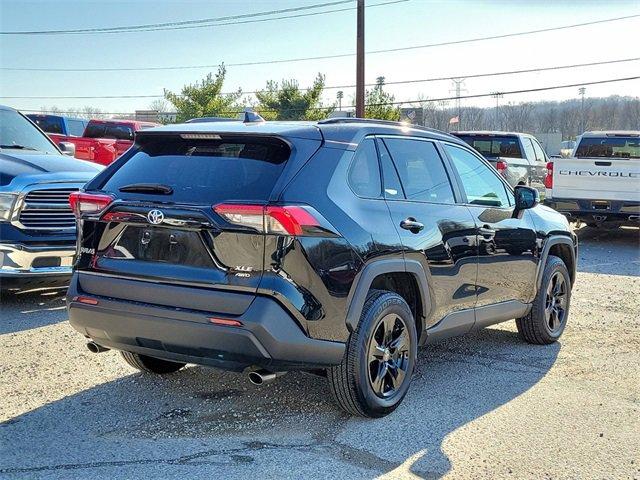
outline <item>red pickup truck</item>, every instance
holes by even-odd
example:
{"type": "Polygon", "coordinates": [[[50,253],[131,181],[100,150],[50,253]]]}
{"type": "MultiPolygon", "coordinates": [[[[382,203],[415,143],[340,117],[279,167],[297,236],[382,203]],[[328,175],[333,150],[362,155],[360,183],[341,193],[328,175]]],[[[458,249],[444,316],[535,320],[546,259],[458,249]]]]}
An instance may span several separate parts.
{"type": "Polygon", "coordinates": [[[67,124],[65,117],[50,115],[31,114],[27,116],[42,128],[55,143],[65,142],[75,144],[75,157],[104,165],[110,164],[130,147],[133,143],[135,131],[159,126],[159,124],[132,120],[90,120],[86,126],[81,136],[74,136],[71,131],[64,131],[67,124]],[[48,131],[47,125],[56,125],[55,131],[48,131]]]}

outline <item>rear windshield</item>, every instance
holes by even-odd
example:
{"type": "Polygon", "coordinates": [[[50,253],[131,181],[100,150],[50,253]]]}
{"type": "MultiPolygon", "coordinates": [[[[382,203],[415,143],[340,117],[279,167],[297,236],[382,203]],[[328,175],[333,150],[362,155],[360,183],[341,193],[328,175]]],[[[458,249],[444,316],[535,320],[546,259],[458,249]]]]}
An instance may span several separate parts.
{"type": "Polygon", "coordinates": [[[485,157],[492,158],[498,157],[519,158],[523,158],[518,138],[513,136],[499,136],[477,135],[459,135],[458,137],[467,143],[485,157]]]}
{"type": "Polygon", "coordinates": [[[106,138],[120,140],[134,140],[134,131],[132,127],[128,125],[118,124],[89,124],[84,133],[84,136],[90,138],[106,138]]]}
{"type": "Polygon", "coordinates": [[[592,157],[627,158],[640,158],[640,137],[586,137],[581,139],[576,152],[575,157],[592,157]]]}
{"type": "Polygon", "coordinates": [[[56,134],[63,134],[63,123],[61,118],[55,116],[33,115],[27,115],[30,119],[40,127],[44,132],[56,134]]]}
{"type": "Polygon", "coordinates": [[[188,140],[177,137],[142,138],[137,152],[108,179],[101,190],[116,194],[120,198],[140,198],[145,197],[175,202],[211,204],[227,201],[263,201],[267,200],[290,155],[290,149],[285,143],[276,139],[256,138],[237,140],[228,139],[212,140],[188,140]],[[173,189],[172,195],[146,195],[118,192],[121,187],[139,183],[167,185],[173,189]]]}

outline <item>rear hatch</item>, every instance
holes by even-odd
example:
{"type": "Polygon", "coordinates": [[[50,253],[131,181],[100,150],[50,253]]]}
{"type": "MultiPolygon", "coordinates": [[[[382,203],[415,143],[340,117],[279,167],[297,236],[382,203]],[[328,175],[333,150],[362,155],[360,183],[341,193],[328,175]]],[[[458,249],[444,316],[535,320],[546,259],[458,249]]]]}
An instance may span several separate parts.
{"type": "Polygon", "coordinates": [[[612,135],[599,137],[583,137],[577,146],[574,157],[563,159],[558,159],[553,162],[553,174],[552,195],[556,198],[625,201],[640,201],[640,187],[638,181],[640,177],[640,135],[612,135]]]}
{"type": "Polygon", "coordinates": [[[84,211],[82,193],[77,200],[76,212],[83,210],[78,269],[81,289],[85,292],[150,303],[239,314],[248,306],[257,290],[264,269],[265,219],[266,205],[276,199],[279,188],[288,176],[286,172],[308,159],[321,142],[304,140],[301,148],[296,149],[290,142],[274,136],[256,135],[231,135],[204,133],[149,134],[139,136],[133,149],[106,171],[102,178],[90,184],[84,211]],[[86,274],[100,272],[99,276],[86,274]]]}

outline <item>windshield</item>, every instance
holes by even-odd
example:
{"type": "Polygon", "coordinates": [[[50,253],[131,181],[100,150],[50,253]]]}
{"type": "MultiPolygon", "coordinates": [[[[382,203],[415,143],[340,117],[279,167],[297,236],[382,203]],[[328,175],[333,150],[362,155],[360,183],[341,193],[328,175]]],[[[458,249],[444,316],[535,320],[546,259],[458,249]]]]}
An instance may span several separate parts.
{"type": "Polygon", "coordinates": [[[619,158],[640,158],[640,137],[588,137],[582,138],[576,151],[575,157],[587,157],[591,158],[596,157],[619,158]]]}
{"type": "Polygon", "coordinates": [[[498,157],[519,158],[523,158],[519,142],[517,137],[513,136],[471,135],[460,135],[458,137],[470,145],[485,157],[492,158],[498,157]]]}
{"type": "Polygon", "coordinates": [[[130,192],[120,188],[141,183],[171,187],[171,193],[159,196],[165,201],[212,204],[230,200],[245,201],[267,200],[290,154],[290,148],[282,142],[274,139],[252,138],[240,140],[186,140],[179,137],[161,137],[142,139],[139,150],[108,179],[101,189],[124,198],[152,198],[154,194],[130,192]]]}
{"type": "Polygon", "coordinates": [[[59,152],[49,140],[30,122],[24,117],[17,112],[12,110],[0,110],[0,148],[5,149],[13,148],[23,150],[33,150],[53,154],[59,154],[59,152]]]}

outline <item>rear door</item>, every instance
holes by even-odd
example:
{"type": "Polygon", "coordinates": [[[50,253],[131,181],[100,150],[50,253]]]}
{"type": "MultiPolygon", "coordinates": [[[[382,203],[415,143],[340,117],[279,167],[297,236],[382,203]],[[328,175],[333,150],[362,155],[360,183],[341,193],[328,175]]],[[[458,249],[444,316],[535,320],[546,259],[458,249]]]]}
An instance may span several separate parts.
{"type": "MultiPolygon", "coordinates": [[[[255,293],[263,271],[265,207],[290,157],[291,149],[283,140],[266,137],[224,137],[204,134],[143,135],[123,164],[105,174],[106,179],[93,186],[96,191],[113,196],[114,202],[96,219],[84,219],[78,268],[82,288],[97,288],[91,280],[82,278],[82,274],[95,272],[124,279],[248,293],[255,293]]],[[[142,288],[119,293],[126,299],[148,301],[146,290],[142,288]]],[[[189,296],[172,300],[172,304],[189,308],[189,296]]],[[[162,299],[155,298],[154,303],[163,303],[162,299]]]]}
{"type": "Polygon", "coordinates": [[[418,261],[431,276],[429,286],[433,292],[434,299],[432,314],[427,328],[432,326],[449,313],[457,310],[473,308],[477,299],[475,290],[477,267],[475,236],[475,226],[473,218],[465,207],[457,204],[453,188],[442,158],[434,142],[418,138],[388,136],[377,138],[384,181],[385,197],[404,248],[405,259],[418,261]]]}

